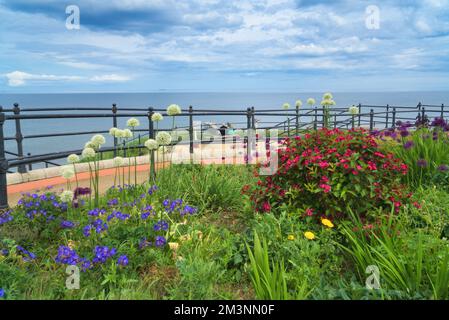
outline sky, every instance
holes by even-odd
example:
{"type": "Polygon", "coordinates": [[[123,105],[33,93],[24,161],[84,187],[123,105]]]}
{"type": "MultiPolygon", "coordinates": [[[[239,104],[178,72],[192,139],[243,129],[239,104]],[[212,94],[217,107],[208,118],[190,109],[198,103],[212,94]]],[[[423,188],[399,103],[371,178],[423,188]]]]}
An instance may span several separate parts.
{"type": "Polygon", "coordinates": [[[0,0],[0,93],[129,92],[171,92],[175,91],[212,92],[246,91],[257,92],[318,92],[329,91],[352,92],[375,91],[449,91],[449,0],[394,0],[375,1],[345,0],[323,1],[297,0],[115,0],[104,1],[84,0],[45,0],[37,1],[15,0],[0,0]],[[72,10],[74,4],[79,10],[79,28],[72,10]]]}

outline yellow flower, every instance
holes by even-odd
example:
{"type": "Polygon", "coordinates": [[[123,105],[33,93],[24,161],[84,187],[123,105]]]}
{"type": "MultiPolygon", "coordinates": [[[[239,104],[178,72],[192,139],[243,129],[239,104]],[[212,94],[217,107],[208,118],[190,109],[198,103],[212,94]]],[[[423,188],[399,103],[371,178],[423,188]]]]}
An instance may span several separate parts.
{"type": "Polygon", "coordinates": [[[333,228],[334,226],[334,225],[330,220],[326,219],[322,219],[321,221],[323,225],[328,226],[326,227],[333,228]]]}
{"type": "Polygon", "coordinates": [[[295,240],[295,236],[293,235],[288,235],[288,240],[292,241],[295,240]]]}
{"type": "Polygon", "coordinates": [[[176,252],[177,251],[179,247],[179,243],[174,242],[170,242],[169,245],[169,246],[171,250],[176,252]]]}
{"type": "Polygon", "coordinates": [[[68,246],[70,249],[74,249],[75,245],[75,242],[72,240],[68,240],[68,246]]]}
{"type": "Polygon", "coordinates": [[[307,239],[311,240],[315,239],[315,234],[312,232],[308,231],[304,233],[304,235],[307,239]]]}

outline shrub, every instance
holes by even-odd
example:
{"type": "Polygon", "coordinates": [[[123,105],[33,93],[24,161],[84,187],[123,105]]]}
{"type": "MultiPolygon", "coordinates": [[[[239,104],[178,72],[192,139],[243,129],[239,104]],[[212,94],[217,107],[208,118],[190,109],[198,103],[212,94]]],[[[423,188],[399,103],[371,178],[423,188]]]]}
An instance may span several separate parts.
{"type": "Polygon", "coordinates": [[[255,186],[244,186],[244,192],[248,193],[255,209],[259,212],[279,212],[279,208],[297,212],[306,219],[318,220],[324,216],[336,219],[346,218],[347,207],[351,207],[363,217],[369,212],[370,208],[377,207],[388,209],[393,206],[398,210],[411,196],[400,182],[401,176],[407,174],[407,166],[392,154],[381,151],[375,138],[363,129],[345,131],[337,130],[322,129],[314,132],[283,141],[284,147],[279,150],[279,168],[274,175],[260,178],[255,186]]]}

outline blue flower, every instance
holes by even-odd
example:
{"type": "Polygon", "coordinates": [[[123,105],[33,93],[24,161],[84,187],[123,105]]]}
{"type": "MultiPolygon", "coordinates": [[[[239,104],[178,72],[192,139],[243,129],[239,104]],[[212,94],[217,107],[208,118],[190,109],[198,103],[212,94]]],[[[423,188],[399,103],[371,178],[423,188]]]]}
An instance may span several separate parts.
{"type": "Polygon", "coordinates": [[[24,256],[24,261],[27,261],[36,259],[36,255],[33,253],[27,250],[21,246],[16,246],[17,250],[18,250],[25,255],[27,256],[25,258],[24,256]]]}
{"type": "Polygon", "coordinates": [[[73,222],[64,220],[65,221],[62,221],[60,225],[62,227],[60,228],[66,229],[70,229],[74,228],[75,224],[73,222]]]}
{"type": "Polygon", "coordinates": [[[122,266],[127,266],[129,263],[129,261],[126,255],[123,255],[119,257],[117,261],[118,264],[122,266]]]}
{"type": "Polygon", "coordinates": [[[155,185],[154,185],[150,187],[148,191],[148,194],[151,195],[156,191],[158,190],[158,187],[155,185]]]}
{"type": "Polygon", "coordinates": [[[84,227],[83,230],[83,234],[85,237],[89,237],[91,234],[91,230],[92,226],[90,225],[88,225],[84,227]]]}
{"type": "Polygon", "coordinates": [[[167,242],[165,237],[161,236],[157,236],[155,242],[156,247],[161,247],[165,245],[166,243],[167,242]]]}
{"type": "Polygon", "coordinates": [[[100,219],[98,219],[93,222],[92,221],[92,225],[95,229],[97,233],[100,233],[105,231],[108,230],[108,226],[106,222],[102,222],[104,221],[100,219]]]}
{"type": "Polygon", "coordinates": [[[55,260],[57,263],[69,265],[76,265],[80,260],[79,256],[78,255],[75,250],[70,248],[71,247],[64,246],[60,246],[58,250],[58,254],[55,260]]]}
{"type": "Polygon", "coordinates": [[[107,246],[96,246],[94,252],[95,256],[92,261],[95,264],[102,264],[106,262],[109,258],[113,257],[116,253],[116,249],[114,248],[109,249],[107,246]]]}
{"type": "Polygon", "coordinates": [[[5,224],[13,220],[13,216],[11,215],[11,211],[7,211],[3,213],[0,213],[0,225],[5,224]]]}
{"type": "Polygon", "coordinates": [[[154,231],[167,231],[169,227],[169,225],[166,221],[163,220],[156,222],[153,228],[154,228],[154,231]]]}
{"type": "Polygon", "coordinates": [[[5,290],[2,288],[0,288],[0,298],[4,298],[5,296],[5,290]]]}
{"type": "Polygon", "coordinates": [[[142,209],[141,217],[144,221],[145,220],[152,214],[156,214],[155,213],[152,206],[150,205],[146,206],[146,207],[142,209]]]}
{"type": "Polygon", "coordinates": [[[97,217],[106,213],[106,210],[97,208],[94,209],[89,211],[88,214],[88,215],[97,217]]]}

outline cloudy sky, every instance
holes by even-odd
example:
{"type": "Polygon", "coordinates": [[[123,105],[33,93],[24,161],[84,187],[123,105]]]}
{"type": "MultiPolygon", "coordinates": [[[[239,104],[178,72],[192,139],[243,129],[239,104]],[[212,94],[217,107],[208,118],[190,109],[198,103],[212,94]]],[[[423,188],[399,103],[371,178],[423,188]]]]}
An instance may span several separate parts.
{"type": "Polygon", "coordinates": [[[0,0],[0,92],[112,92],[211,91],[414,91],[449,90],[449,0],[391,0],[377,1],[343,0],[326,1],[294,0],[115,0],[104,1],[84,0],[43,0],[39,1],[15,0],[0,0]],[[66,27],[66,7],[70,5],[77,5],[80,11],[80,28],[71,30],[66,27]],[[376,15],[366,7],[375,5],[379,10],[379,29],[372,22],[376,15]]]}

